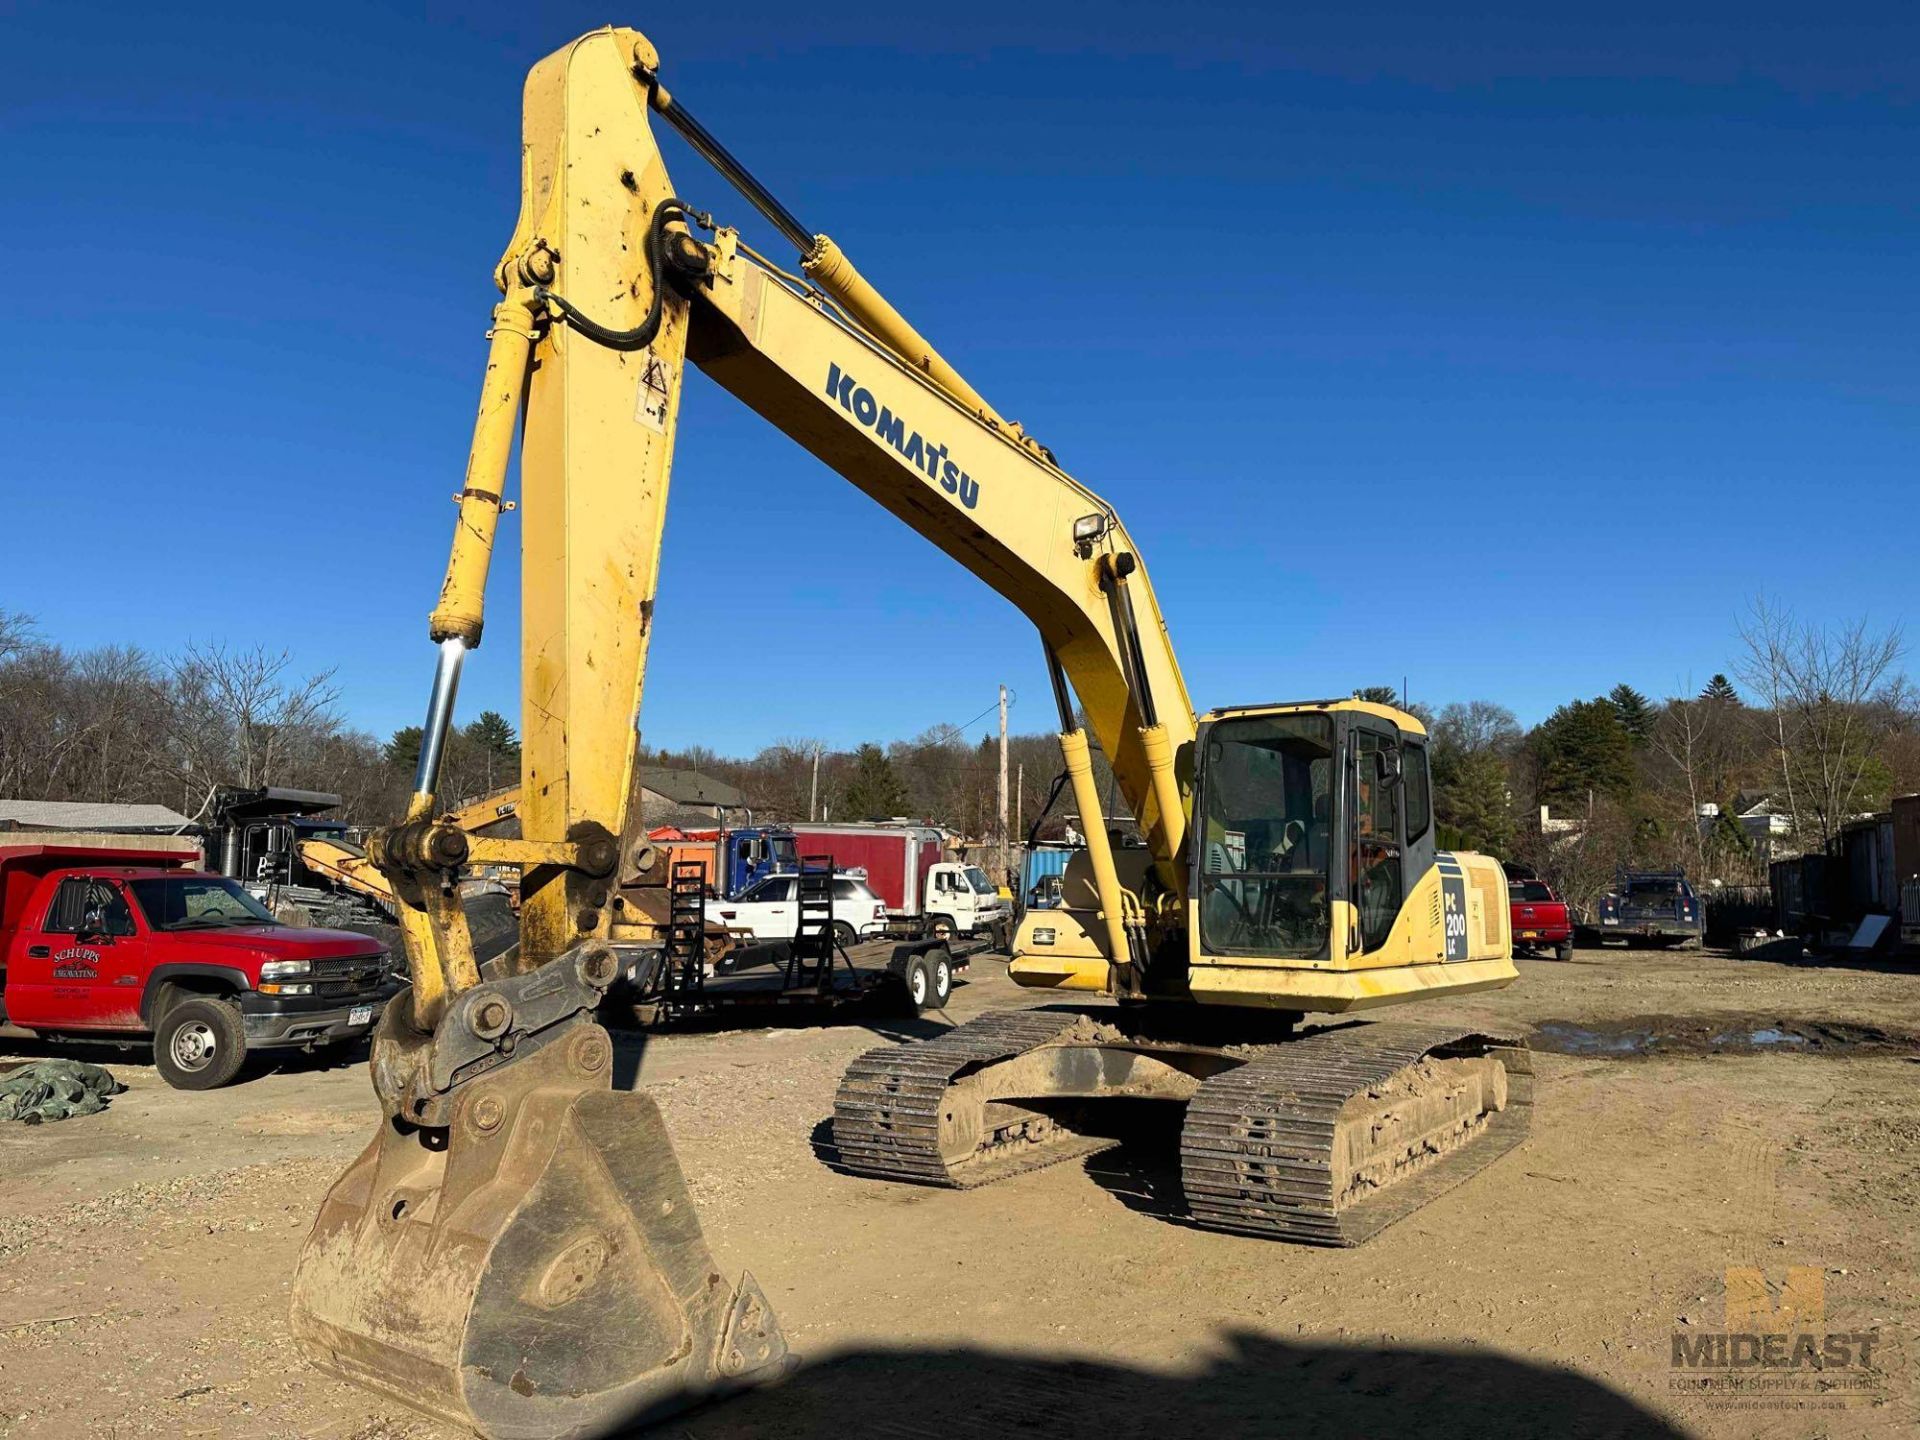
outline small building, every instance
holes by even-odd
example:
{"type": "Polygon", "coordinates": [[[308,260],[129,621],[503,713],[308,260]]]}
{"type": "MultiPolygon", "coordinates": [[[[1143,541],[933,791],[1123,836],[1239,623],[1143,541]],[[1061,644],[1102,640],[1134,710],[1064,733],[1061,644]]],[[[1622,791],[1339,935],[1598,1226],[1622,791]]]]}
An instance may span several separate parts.
{"type": "Polygon", "coordinates": [[[1778,805],[1770,795],[1742,795],[1735,798],[1733,816],[1753,846],[1756,856],[1764,861],[1785,855],[1790,845],[1793,829],[1791,816],[1778,805]]]}
{"type": "Polygon", "coordinates": [[[1569,817],[1552,815],[1549,804],[1542,803],[1539,807],[1539,831],[1545,837],[1576,837],[1585,830],[1587,821],[1584,815],[1569,817]]]}
{"type": "Polygon", "coordinates": [[[641,798],[642,812],[650,826],[673,825],[696,828],[721,821],[728,812],[744,812],[748,804],[746,795],[734,786],[694,770],[648,767],[641,774],[641,798]]]}

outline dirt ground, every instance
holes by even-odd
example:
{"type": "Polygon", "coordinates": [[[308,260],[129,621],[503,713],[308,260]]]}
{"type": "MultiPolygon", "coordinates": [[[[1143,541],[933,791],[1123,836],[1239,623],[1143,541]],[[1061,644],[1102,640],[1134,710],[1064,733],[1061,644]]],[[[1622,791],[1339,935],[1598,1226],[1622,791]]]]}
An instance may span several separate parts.
{"type": "MultiPolygon", "coordinates": [[[[1198,1231],[1184,1224],[1173,1151],[1177,1121],[1145,1101],[1124,1118],[1122,1148],[969,1193],[891,1186],[836,1174],[815,1151],[842,1067],[877,1038],[864,1026],[672,1035],[622,1049],[666,1113],[721,1269],[756,1273],[804,1364],[783,1384],[684,1416],[664,1428],[673,1437],[1092,1435],[1834,1436],[1915,1434],[1920,1224],[1920,966],[1846,966],[1613,950],[1580,952],[1572,964],[1523,960],[1521,982],[1500,994],[1420,1007],[1420,1017],[1534,1031],[1542,1053],[1534,1136],[1492,1168],[1356,1251],[1318,1251],[1198,1231]],[[1790,1265],[1819,1269],[1828,1331],[1874,1333],[1871,1364],[1781,1393],[1697,1394],[1673,1365],[1674,1339],[1724,1329],[1726,1268],[1757,1265],[1777,1291],[1790,1265]]],[[[132,1087],[102,1116],[0,1131],[0,1436],[309,1436],[351,1440],[438,1440],[452,1432],[315,1372],[295,1349],[286,1324],[289,1277],[319,1197],[373,1130],[374,1106],[365,1067],[274,1069],[211,1095],[170,1092],[139,1055],[97,1054],[132,1087]]],[[[990,957],[955,994],[949,1020],[1050,998],[1015,989],[990,957]]],[[[883,1036],[943,1029],[933,1016],[883,1036]]]]}

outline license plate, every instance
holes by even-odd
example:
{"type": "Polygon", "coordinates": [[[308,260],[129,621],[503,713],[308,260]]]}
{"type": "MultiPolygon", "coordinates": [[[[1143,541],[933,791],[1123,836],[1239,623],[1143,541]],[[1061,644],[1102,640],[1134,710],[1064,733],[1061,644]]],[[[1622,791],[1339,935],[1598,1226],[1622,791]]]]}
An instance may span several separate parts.
{"type": "Polygon", "coordinates": [[[1521,932],[1521,939],[1529,939],[1538,938],[1539,931],[1535,930],[1525,930],[1521,932]]]}
{"type": "Polygon", "coordinates": [[[354,1006],[349,1013],[348,1021],[349,1025],[357,1026],[371,1024],[373,1017],[373,1007],[369,1005],[354,1006]]]}

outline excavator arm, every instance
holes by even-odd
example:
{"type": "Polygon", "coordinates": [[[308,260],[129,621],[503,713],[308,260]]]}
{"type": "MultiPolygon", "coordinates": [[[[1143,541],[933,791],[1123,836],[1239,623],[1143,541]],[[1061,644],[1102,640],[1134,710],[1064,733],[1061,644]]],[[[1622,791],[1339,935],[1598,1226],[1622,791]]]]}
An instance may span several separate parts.
{"type": "MultiPolygon", "coordinates": [[[[632,30],[591,34],[538,65],[528,80],[521,219],[495,274],[503,289],[452,553],[431,633],[442,648],[412,812],[384,853],[391,868],[434,876],[456,858],[527,862],[520,964],[532,968],[590,939],[634,939],[619,893],[646,852],[629,796],[681,384],[689,362],[1017,605],[1039,630],[1060,708],[1065,756],[1083,818],[1101,814],[1071,692],[1147,837],[1155,868],[1144,898],[1119,887],[1103,824],[1088,823],[1106,950],[1119,989],[1136,985],[1146,943],[1143,906],[1177,914],[1186,886],[1183,851],[1195,716],[1138,550],[1110,506],[1059,468],[1048,451],[1003,418],[862,277],[834,242],[803,227],[663,88],[651,44],[632,30]],[[516,423],[525,414],[521,464],[523,773],[519,841],[465,840],[433,821],[437,764],[461,664],[484,634],[484,594],[516,423]],[[778,268],[674,194],[649,126],[650,113],[666,117],[802,250],[803,279],[778,268]]],[[[456,911],[423,891],[408,933],[421,954],[419,1019],[476,978],[456,911]]]]}
{"type": "Polygon", "coordinates": [[[832,241],[804,230],[661,86],[653,46],[631,29],[587,35],[534,67],[525,90],[521,217],[495,275],[501,290],[446,576],[429,627],[439,653],[409,814],[370,845],[398,905],[414,985],[385,1015],[374,1042],[373,1077],[386,1117],[379,1135],[328,1196],[295,1278],[294,1329],[323,1366],[489,1434],[595,1433],[781,1368],[786,1346],[752,1278],[727,1286],[713,1267],[658,1111],[644,1094],[610,1093],[613,1047],[591,1012],[621,967],[614,946],[654,935],[627,892],[653,863],[631,782],[681,390],[689,362],[1020,607],[1041,634],[1060,711],[1064,750],[1088,830],[1116,987],[1132,987],[1146,958],[1145,902],[1178,911],[1186,817],[1179,779],[1196,721],[1138,552],[1113,511],[982,399],[866,282],[832,241]],[[522,431],[518,503],[522,550],[522,767],[517,836],[487,835],[442,814],[437,779],[465,659],[485,638],[485,591],[516,433],[522,431]],[[780,270],[675,193],[649,125],[663,115],[799,247],[805,279],[780,270]],[[474,862],[521,866],[521,940],[510,973],[482,983],[455,881],[474,862]],[[1068,684],[1153,847],[1155,883],[1121,890],[1068,684]]]}

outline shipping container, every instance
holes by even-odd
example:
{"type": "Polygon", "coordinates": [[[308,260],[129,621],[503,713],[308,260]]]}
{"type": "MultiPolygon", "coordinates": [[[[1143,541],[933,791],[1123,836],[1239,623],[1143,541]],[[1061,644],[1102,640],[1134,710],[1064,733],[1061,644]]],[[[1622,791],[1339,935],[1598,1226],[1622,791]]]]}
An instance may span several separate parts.
{"type": "Polygon", "coordinates": [[[1891,807],[1893,833],[1892,846],[1895,880],[1900,898],[1902,939],[1910,944],[1920,944],[1920,794],[1894,797],[1891,807]]]}
{"type": "Polygon", "coordinates": [[[1070,857],[1076,852],[1075,848],[1055,846],[1034,846],[1027,849],[1022,868],[1021,891],[1022,904],[1030,908],[1051,908],[1058,904],[1058,884],[1048,884],[1055,877],[1063,876],[1070,857]]]}

